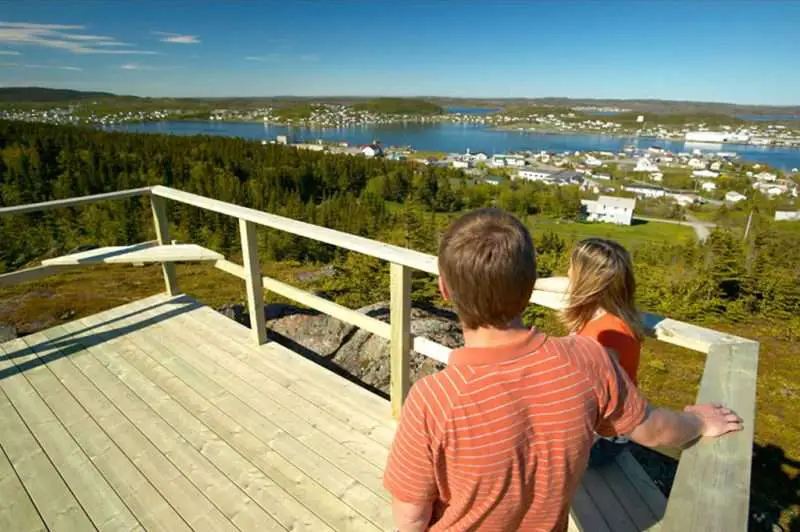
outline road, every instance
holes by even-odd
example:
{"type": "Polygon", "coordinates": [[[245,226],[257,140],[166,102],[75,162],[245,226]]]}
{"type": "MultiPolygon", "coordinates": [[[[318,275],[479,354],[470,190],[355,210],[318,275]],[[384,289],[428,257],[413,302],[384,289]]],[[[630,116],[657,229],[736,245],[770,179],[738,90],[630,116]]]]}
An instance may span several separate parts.
{"type": "Polygon", "coordinates": [[[711,230],[715,228],[717,225],[709,222],[703,222],[691,215],[686,215],[687,219],[686,221],[664,219],[636,216],[636,219],[657,222],[689,226],[694,230],[699,242],[704,242],[710,234],[711,230]]]}

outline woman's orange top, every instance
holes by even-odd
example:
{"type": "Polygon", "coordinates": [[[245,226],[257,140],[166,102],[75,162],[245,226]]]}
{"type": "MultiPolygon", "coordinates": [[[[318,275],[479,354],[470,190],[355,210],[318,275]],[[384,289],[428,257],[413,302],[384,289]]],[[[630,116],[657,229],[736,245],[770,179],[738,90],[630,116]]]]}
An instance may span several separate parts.
{"type": "Polygon", "coordinates": [[[605,347],[614,350],[617,355],[621,367],[628,375],[634,384],[638,385],[637,376],[640,359],[641,343],[633,332],[623,320],[612,314],[607,313],[589,322],[576,334],[584,336],[592,337],[605,347]]]}

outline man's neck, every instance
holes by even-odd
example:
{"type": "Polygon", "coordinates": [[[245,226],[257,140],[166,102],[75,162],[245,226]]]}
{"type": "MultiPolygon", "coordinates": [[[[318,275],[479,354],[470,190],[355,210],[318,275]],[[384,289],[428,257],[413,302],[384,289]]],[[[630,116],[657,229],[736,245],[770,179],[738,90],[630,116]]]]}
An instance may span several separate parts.
{"type": "Polygon", "coordinates": [[[523,325],[520,317],[513,321],[503,328],[486,328],[482,327],[474,329],[463,328],[464,342],[465,347],[491,347],[503,345],[512,344],[522,340],[530,334],[530,330],[523,325]]]}

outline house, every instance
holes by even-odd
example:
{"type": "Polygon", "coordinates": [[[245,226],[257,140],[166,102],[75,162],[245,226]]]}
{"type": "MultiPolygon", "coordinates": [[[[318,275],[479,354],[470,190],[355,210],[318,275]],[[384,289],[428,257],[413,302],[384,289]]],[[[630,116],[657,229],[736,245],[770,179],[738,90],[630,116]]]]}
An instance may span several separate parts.
{"type": "Polygon", "coordinates": [[[519,169],[516,174],[517,178],[532,181],[540,181],[545,182],[550,181],[553,174],[553,172],[545,170],[535,169],[519,169]]]}
{"type": "Polygon", "coordinates": [[[452,167],[456,169],[464,169],[469,168],[469,163],[466,161],[456,160],[452,160],[451,163],[452,167]]]}
{"type": "Polygon", "coordinates": [[[777,180],[777,175],[770,172],[764,171],[759,173],[754,176],[758,181],[773,182],[777,180]]]}
{"type": "Polygon", "coordinates": [[[717,186],[714,182],[706,182],[702,183],[701,188],[703,191],[710,192],[716,190],[717,186]]]}
{"type": "Polygon", "coordinates": [[[585,159],[585,164],[588,166],[593,167],[597,167],[602,166],[603,162],[599,159],[590,155],[587,155],[585,159]]]}
{"type": "Polygon", "coordinates": [[[526,165],[526,161],[524,157],[518,156],[512,156],[510,155],[505,157],[506,165],[513,167],[523,167],[526,165]]]}
{"type": "Polygon", "coordinates": [[[709,169],[713,171],[717,171],[721,170],[722,163],[719,161],[715,161],[710,164],[709,169]]]}
{"type": "Polygon", "coordinates": [[[660,172],[660,168],[652,161],[647,157],[642,157],[637,160],[637,163],[633,170],[636,172],[648,172],[646,173],[660,172]]]}
{"type": "Polygon", "coordinates": [[[605,180],[607,181],[612,179],[611,176],[603,174],[596,174],[592,176],[594,177],[592,178],[600,180],[605,180]]]}
{"type": "Polygon", "coordinates": [[[800,211],[775,211],[775,221],[800,221],[800,211]]]}
{"type": "Polygon", "coordinates": [[[482,152],[477,152],[479,153],[472,154],[471,156],[475,161],[480,162],[484,162],[489,158],[486,154],[482,152]]]}
{"type": "Polygon", "coordinates": [[[725,196],[725,200],[731,203],[737,203],[740,201],[747,199],[747,197],[735,191],[728,191],[725,196]]]}
{"type": "Polygon", "coordinates": [[[489,184],[497,186],[503,183],[504,182],[504,178],[495,176],[489,176],[485,178],[484,183],[489,184]]]}
{"type": "Polygon", "coordinates": [[[585,180],[584,176],[580,172],[572,170],[562,170],[551,175],[551,179],[555,182],[561,186],[574,185],[580,185],[585,180]]]}
{"type": "Polygon", "coordinates": [[[691,175],[696,178],[717,178],[720,173],[709,170],[694,170],[691,175]]]}
{"type": "Polygon", "coordinates": [[[692,157],[687,163],[692,169],[697,170],[701,170],[706,169],[707,165],[705,161],[696,157],[692,157]]]}
{"type": "Polygon", "coordinates": [[[382,147],[378,144],[370,144],[362,147],[361,152],[364,156],[369,157],[377,157],[382,155],[383,153],[382,147]]]}
{"type": "Polygon", "coordinates": [[[658,182],[662,182],[663,180],[663,173],[661,172],[654,172],[650,174],[650,179],[653,181],[658,182]]]}
{"type": "Polygon", "coordinates": [[[631,225],[636,202],[634,198],[627,198],[608,196],[599,196],[597,200],[581,200],[582,209],[588,221],[597,221],[622,225],[631,225]]]}
{"type": "Polygon", "coordinates": [[[663,197],[666,195],[666,191],[662,188],[653,186],[643,185],[628,185],[623,187],[624,191],[631,192],[640,197],[655,198],[663,197]]]}
{"type": "Polygon", "coordinates": [[[696,201],[696,197],[692,195],[684,194],[670,194],[669,196],[679,205],[683,207],[687,207],[693,205],[696,201]]]}

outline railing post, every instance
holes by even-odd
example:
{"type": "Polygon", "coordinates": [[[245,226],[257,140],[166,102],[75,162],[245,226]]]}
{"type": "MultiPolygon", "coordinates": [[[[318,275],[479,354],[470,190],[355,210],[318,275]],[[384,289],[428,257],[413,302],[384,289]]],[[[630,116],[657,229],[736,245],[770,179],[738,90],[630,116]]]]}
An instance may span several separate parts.
{"type": "MultiPolygon", "coordinates": [[[[155,233],[159,245],[165,245],[169,243],[169,238],[168,220],[166,210],[165,199],[151,194],[151,206],[154,219],[155,233]]],[[[173,296],[178,294],[177,278],[175,264],[173,263],[163,262],[162,269],[165,281],[167,295],[173,296]]]]}
{"type": "Polygon", "coordinates": [[[258,254],[258,247],[256,233],[256,227],[254,223],[243,219],[239,219],[239,225],[244,271],[252,337],[258,346],[266,343],[266,329],[263,299],[263,285],[258,254]]]}
{"type": "Polygon", "coordinates": [[[391,355],[390,368],[390,394],[393,418],[399,419],[403,403],[408,393],[410,386],[410,351],[411,345],[410,322],[411,308],[410,285],[410,268],[399,264],[391,263],[390,268],[390,326],[391,330],[390,341],[390,351],[391,355]]]}

